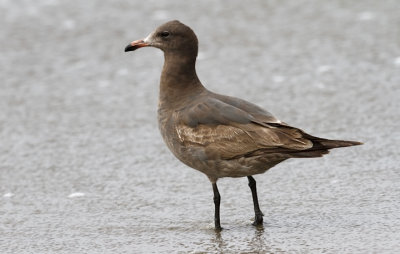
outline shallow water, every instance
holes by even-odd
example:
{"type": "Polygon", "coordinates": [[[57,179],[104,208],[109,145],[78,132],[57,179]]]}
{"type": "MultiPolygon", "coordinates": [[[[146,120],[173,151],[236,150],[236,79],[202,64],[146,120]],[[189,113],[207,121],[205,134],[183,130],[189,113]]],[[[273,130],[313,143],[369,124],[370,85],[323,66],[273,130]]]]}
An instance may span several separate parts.
{"type": "Polygon", "coordinates": [[[0,232],[0,253],[302,253],[394,253],[400,249],[400,173],[399,169],[400,113],[400,49],[398,27],[400,20],[398,1],[283,1],[230,1],[229,5],[213,1],[116,1],[110,2],[41,0],[36,2],[3,0],[0,4],[1,27],[0,32],[0,232]],[[145,36],[160,24],[171,19],[178,19],[192,27],[201,41],[197,71],[204,84],[211,90],[247,99],[269,110],[282,120],[318,136],[364,141],[364,146],[335,150],[323,159],[289,160],[256,177],[261,207],[265,215],[263,228],[255,228],[250,224],[253,215],[251,196],[246,179],[223,179],[218,182],[222,198],[221,213],[222,233],[215,233],[213,229],[213,206],[211,185],[205,176],[179,163],[164,146],[156,126],[157,86],[163,59],[161,53],[154,49],[145,49],[129,54],[122,52],[127,43],[145,36]]]}

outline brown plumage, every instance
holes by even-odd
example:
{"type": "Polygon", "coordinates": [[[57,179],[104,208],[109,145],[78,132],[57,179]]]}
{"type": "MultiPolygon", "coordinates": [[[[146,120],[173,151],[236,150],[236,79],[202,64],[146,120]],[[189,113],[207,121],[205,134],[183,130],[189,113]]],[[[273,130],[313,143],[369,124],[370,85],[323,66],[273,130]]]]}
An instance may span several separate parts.
{"type": "Polygon", "coordinates": [[[262,225],[263,216],[258,204],[256,188],[256,183],[252,175],[263,173],[275,165],[289,158],[303,158],[320,157],[328,153],[328,149],[357,145],[362,143],[354,141],[330,140],[312,136],[297,128],[290,126],[279,120],[267,111],[249,102],[236,98],[213,93],[205,88],[198,79],[195,68],[198,46],[197,37],[191,29],[178,21],[171,21],[158,28],[143,40],[134,41],[126,47],[124,51],[132,51],[142,47],[150,46],[158,48],[164,51],[165,60],[161,76],[158,118],[160,131],[165,142],[174,155],[185,164],[206,174],[213,185],[215,209],[215,229],[221,229],[219,214],[220,197],[216,183],[219,177],[248,177],[250,186],[253,196],[255,215],[254,225],[262,225]]]}

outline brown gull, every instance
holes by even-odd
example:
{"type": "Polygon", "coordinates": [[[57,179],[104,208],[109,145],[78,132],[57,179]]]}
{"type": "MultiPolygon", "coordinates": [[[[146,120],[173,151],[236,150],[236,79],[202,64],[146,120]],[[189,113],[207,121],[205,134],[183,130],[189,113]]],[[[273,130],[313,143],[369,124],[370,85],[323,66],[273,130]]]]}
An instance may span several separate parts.
{"type": "Polygon", "coordinates": [[[255,219],[253,225],[263,225],[263,214],[260,209],[257,196],[256,183],[252,175],[263,173],[280,162],[290,158],[307,158],[320,157],[328,153],[329,149],[363,144],[355,141],[331,140],[312,136],[297,128],[290,126],[276,118],[272,114],[258,106],[244,100],[211,92],[202,85],[196,73],[195,66],[198,49],[198,40],[191,28],[175,20],[163,24],[144,39],[134,41],[126,47],[124,51],[133,51],[142,47],[153,47],[161,49],[164,53],[165,59],[161,75],[158,111],[158,122],[160,131],[166,144],[173,154],[183,163],[207,175],[212,185],[214,195],[215,213],[215,228],[220,231],[220,196],[217,186],[217,179],[224,177],[247,177],[252,194],[255,214],[255,219]]]}

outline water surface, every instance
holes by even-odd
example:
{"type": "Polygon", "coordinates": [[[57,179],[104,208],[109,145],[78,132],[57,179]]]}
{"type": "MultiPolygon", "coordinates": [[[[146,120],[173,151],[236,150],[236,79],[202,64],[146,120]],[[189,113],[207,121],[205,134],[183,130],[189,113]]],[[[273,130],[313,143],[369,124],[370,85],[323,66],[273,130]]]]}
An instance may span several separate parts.
{"type": "Polygon", "coordinates": [[[115,1],[111,2],[39,0],[34,2],[5,0],[0,2],[0,14],[3,18],[0,31],[0,240],[0,253],[388,253],[394,253],[400,249],[400,181],[399,164],[400,52],[398,26],[400,5],[398,1],[256,1],[251,2],[179,1],[115,1]],[[127,54],[122,51],[130,41],[142,38],[160,24],[171,19],[178,19],[192,27],[198,35],[200,42],[198,73],[204,84],[211,90],[247,99],[269,110],[282,120],[318,136],[364,141],[364,146],[335,150],[325,158],[289,160],[256,177],[261,207],[264,213],[264,228],[255,228],[250,224],[253,215],[251,196],[246,179],[223,179],[218,182],[222,198],[221,218],[224,229],[221,233],[214,233],[212,190],[207,178],[177,161],[165,147],[158,132],[156,117],[159,76],[163,59],[161,52],[154,49],[145,49],[127,54]]]}

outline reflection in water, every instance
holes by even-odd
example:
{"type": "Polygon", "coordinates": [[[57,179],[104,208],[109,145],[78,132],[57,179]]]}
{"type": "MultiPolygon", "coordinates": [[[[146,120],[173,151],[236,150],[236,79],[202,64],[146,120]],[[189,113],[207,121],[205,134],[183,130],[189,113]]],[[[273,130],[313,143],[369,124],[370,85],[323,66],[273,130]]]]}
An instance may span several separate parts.
{"type": "Polygon", "coordinates": [[[262,225],[255,227],[254,235],[250,242],[249,243],[249,248],[259,251],[263,250],[270,249],[266,244],[265,242],[264,233],[264,229],[263,225],[262,225]]]}
{"type": "Polygon", "coordinates": [[[221,232],[222,231],[218,230],[213,231],[215,232],[214,237],[214,241],[216,248],[216,250],[220,253],[222,253],[225,245],[222,238],[221,232]]]}
{"type": "Polygon", "coordinates": [[[268,253],[272,251],[270,246],[268,245],[264,234],[265,232],[263,225],[254,227],[254,233],[253,237],[243,241],[245,238],[243,234],[244,232],[249,231],[241,227],[233,229],[227,229],[220,231],[213,231],[213,239],[211,240],[214,244],[216,253],[220,253],[241,252],[245,251],[245,252],[268,253]],[[227,238],[224,242],[223,234],[227,238]]]}

